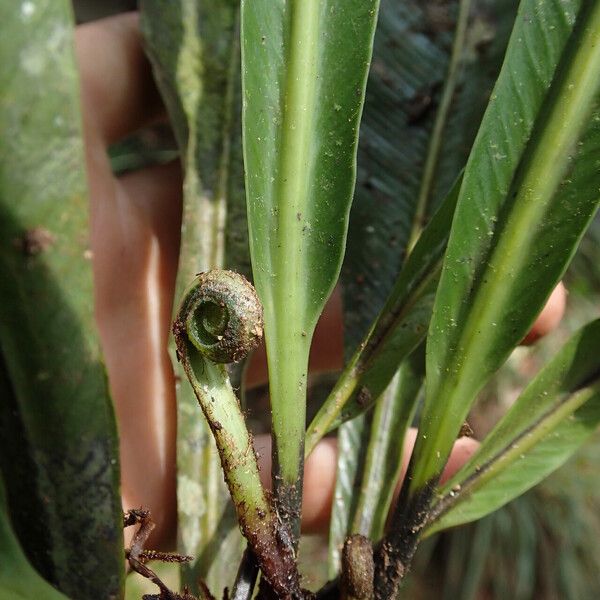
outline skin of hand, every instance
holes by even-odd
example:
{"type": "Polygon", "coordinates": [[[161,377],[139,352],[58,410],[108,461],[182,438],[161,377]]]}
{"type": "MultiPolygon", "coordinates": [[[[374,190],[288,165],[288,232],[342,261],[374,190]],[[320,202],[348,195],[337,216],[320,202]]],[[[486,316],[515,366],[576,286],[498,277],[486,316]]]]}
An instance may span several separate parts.
{"type": "MultiPolygon", "coordinates": [[[[176,526],[175,465],[176,416],[174,372],[167,352],[179,247],[182,194],[182,175],[179,163],[151,167],[117,178],[112,174],[107,154],[107,146],[164,117],[164,111],[141,46],[137,14],[128,13],[77,27],[76,52],[80,73],[85,151],[90,198],[90,231],[95,289],[95,311],[119,427],[123,508],[150,507],[157,526],[150,543],[153,548],[172,548],[176,526]]],[[[303,513],[303,530],[313,532],[326,530],[333,496],[337,450],[334,438],[322,441],[306,462],[303,513]]],[[[341,298],[339,292],[332,296],[315,334],[309,367],[314,371],[338,370],[342,365],[341,298]]],[[[526,340],[531,341],[556,325],[565,309],[565,290],[561,283],[526,340]]],[[[445,478],[457,470],[477,448],[477,441],[463,437],[457,441],[445,472],[445,478]]],[[[259,351],[252,359],[246,380],[249,387],[267,381],[265,356],[259,351]]],[[[256,442],[266,486],[270,484],[270,437],[258,436],[256,442]]],[[[406,463],[414,445],[415,431],[411,430],[406,440],[406,463]]]]}

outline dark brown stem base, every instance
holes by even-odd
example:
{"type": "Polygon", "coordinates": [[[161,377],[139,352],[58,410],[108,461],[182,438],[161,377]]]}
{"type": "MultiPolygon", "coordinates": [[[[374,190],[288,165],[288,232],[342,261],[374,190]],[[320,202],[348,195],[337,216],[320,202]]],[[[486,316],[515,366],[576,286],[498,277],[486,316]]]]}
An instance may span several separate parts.
{"type": "Polygon", "coordinates": [[[389,531],[378,546],[375,555],[375,589],[374,596],[375,600],[388,600],[395,597],[402,581],[409,569],[420,539],[420,534],[427,520],[431,502],[437,480],[427,485],[407,502],[400,501],[394,512],[389,531]]]}

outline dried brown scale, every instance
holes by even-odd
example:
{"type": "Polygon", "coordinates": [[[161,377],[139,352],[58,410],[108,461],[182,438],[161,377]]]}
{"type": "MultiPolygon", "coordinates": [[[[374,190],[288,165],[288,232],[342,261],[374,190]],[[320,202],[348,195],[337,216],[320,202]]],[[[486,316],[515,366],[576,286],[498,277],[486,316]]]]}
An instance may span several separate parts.
{"type": "Polygon", "coordinates": [[[474,433],[473,429],[467,421],[465,421],[461,427],[461,428],[459,432],[458,437],[473,437],[474,433]]]}
{"type": "Polygon", "coordinates": [[[183,555],[176,553],[156,551],[157,550],[143,550],[140,554],[139,558],[142,563],[155,560],[157,561],[169,563],[183,563],[192,561],[194,557],[187,555],[183,555]]]}
{"type": "Polygon", "coordinates": [[[155,584],[160,590],[160,594],[148,594],[143,596],[144,600],[214,600],[204,582],[199,582],[202,593],[200,599],[196,598],[185,588],[182,595],[170,590],[158,576],[144,563],[150,560],[159,560],[163,562],[173,562],[178,563],[190,561],[192,557],[171,553],[166,553],[150,550],[145,550],[144,546],[155,525],[152,520],[150,511],[143,508],[129,510],[123,514],[123,527],[127,527],[139,524],[139,528],[134,535],[129,548],[125,550],[125,556],[133,570],[155,584]]]}
{"type": "Polygon", "coordinates": [[[55,235],[48,230],[42,227],[35,227],[24,232],[22,236],[14,240],[14,246],[20,250],[25,256],[29,257],[37,255],[47,250],[55,243],[56,239],[55,235]]]}
{"type": "Polygon", "coordinates": [[[356,397],[356,401],[359,406],[363,408],[369,406],[372,401],[372,394],[366,386],[360,387],[360,389],[356,397]]]}

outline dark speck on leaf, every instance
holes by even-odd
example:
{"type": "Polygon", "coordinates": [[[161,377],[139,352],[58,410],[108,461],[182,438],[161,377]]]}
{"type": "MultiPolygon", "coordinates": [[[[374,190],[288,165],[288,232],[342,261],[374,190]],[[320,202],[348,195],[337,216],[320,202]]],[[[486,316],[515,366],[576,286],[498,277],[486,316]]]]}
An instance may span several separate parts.
{"type": "Polygon", "coordinates": [[[370,391],[367,387],[363,386],[359,391],[357,395],[356,400],[359,406],[363,408],[369,405],[372,399],[372,396],[370,391]]]}
{"type": "Polygon", "coordinates": [[[35,256],[45,251],[52,246],[56,239],[52,233],[43,227],[37,227],[28,230],[19,238],[15,240],[15,246],[26,256],[35,256]]]}

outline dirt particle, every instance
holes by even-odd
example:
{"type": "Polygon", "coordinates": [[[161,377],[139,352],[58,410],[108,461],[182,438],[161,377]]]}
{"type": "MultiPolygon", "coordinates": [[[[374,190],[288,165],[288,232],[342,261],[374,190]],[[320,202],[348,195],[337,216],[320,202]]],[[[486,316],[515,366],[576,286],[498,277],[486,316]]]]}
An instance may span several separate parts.
{"type": "Polygon", "coordinates": [[[471,427],[467,421],[465,421],[461,427],[458,437],[473,437],[474,433],[473,429],[471,427]]]}
{"type": "Polygon", "coordinates": [[[370,405],[372,399],[372,395],[369,389],[364,385],[359,391],[356,397],[356,402],[361,408],[365,408],[370,405]]]}

